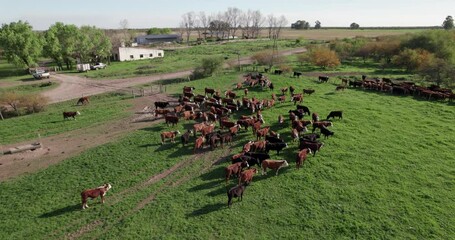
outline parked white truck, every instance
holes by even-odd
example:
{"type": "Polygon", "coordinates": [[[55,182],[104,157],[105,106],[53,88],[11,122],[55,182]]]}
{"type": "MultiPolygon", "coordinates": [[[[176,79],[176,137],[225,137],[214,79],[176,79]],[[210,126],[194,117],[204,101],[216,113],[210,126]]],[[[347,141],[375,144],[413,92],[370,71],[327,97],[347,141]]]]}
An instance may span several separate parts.
{"type": "Polygon", "coordinates": [[[32,74],[34,78],[39,80],[40,79],[46,78],[50,78],[50,73],[45,71],[46,70],[42,70],[38,69],[32,74]]]}

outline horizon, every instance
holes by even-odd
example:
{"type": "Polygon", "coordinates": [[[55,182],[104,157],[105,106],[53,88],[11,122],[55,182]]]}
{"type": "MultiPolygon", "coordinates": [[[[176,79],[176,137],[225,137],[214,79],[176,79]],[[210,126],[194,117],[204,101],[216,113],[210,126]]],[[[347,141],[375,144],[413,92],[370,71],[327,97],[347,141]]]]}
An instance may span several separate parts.
{"type": "Polygon", "coordinates": [[[264,17],[272,14],[276,17],[285,16],[287,20],[286,28],[298,20],[305,20],[313,27],[316,20],[320,21],[323,28],[347,28],[353,22],[359,24],[361,28],[423,28],[440,27],[447,16],[454,16],[450,12],[455,10],[455,1],[447,0],[440,0],[436,5],[434,1],[424,0],[384,0],[380,2],[368,0],[353,0],[341,3],[335,0],[327,0],[321,3],[305,0],[288,0],[285,4],[275,1],[260,0],[239,1],[241,0],[221,1],[195,0],[190,3],[186,1],[178,0],[171,2],[160,2],[153,0],[138,0],[131,4],[126,4],[122,1],[116,0],[111,1],[101,0],[96,2],[84,0],[69,4],[54,0],[42,0],[38,5],[31,8],[23,8],[31,3],[24,0],[5,2],[0,10],[0,24],[7,24],[21,20],[29,23],[35,30],[44,31],[57,22],[68,24],[73,24],[79,27],[88,25],[103,29],[119,29],[121,20],[127,19],[129,29],[169,28],[178,28],[182,15],[191,11],[196,13],[203,12],[207,15],[214,15],[225,11],[230,7],[235,7],[244,12],[251,10],[259,10],[264,17]]]}

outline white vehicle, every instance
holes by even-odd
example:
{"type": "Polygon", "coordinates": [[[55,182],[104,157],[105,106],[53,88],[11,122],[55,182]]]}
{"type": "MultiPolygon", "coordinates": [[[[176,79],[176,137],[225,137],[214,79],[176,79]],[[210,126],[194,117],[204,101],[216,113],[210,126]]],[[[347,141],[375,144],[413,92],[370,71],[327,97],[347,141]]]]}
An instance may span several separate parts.
{"type": "Polygon", "coordinates": [[[43,70],[36,70],[35,73],[32,74],[35,79],[50,78],[50,73],[43,70]]]}
{"type": "Polygon", "coordinates": [[[102,69],[106,68],[107,65],[103,63],[96,63],[96,64],[91,66],[91,69],[94,70],[102,69]]]}

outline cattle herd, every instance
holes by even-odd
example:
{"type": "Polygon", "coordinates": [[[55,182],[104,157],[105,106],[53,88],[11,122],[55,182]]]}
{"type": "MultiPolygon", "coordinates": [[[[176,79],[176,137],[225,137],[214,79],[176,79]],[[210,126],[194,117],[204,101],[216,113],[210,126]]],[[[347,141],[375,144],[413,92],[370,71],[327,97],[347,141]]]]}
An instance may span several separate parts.
{"type": "MultiPolygon", "coordinates": [[[[309,107],[300,104],[304,102],[304,97],[312,94],[316,91],[312,89],[305,89],[300,93],[292,86],[280,89],[278,97],[273,91],[273,84],[264,74],[248,74],[244,76],[244,81],[236,85],[237,93],[233,90],[228,90],[223,93],[215,89],[205,88],[201,94],[196,93],[195,87],[184,87],[178,105],[170,106],[168,102],[154,102],[156,116],[162,116],[167,126],[174,125],[183,120],[192,120],[196,121],[191,130],[187,129],[181,137],[181,142],[184,147],[194,138],[194,144],[193,153],[197,153],[208,149],[212,150],[233,142],[240,132],[246,133],[251,129],[252,138],[245,143],[240,153],[231,156],[231,164],[225,168],[225,181],[227,186],[231,177],[235,176],[239,179],[236,186],[227,190],[228,200],[228,206],[232,204],[232,199],[236,197],[242,199],[244,190],[251,183],[253,176],[258,170],[252,167],[256,165],[261,171],[262,175],[266,174],[267,169],[273,169],[277,176],[280,169],[289,166],[288,160],[274,159],[269,155],[270,151],[276,151],[278,156],[288,145],[278,132],[291,126],[292,139],[299,142],[299,150],[295,155],[296,168],[299,169],[303,164],[309,153],[315,156],[316,152],[320,151],[324,143],[319,140],[321,135],[327,138],[334,135],[334,132],[328,129],[334,125],[329,119],[334,118],[342,119],[342,111],[331,111],[325,120],[321,120],[316,112],[311,113],[309,107]],[[283,115],[279,116],[278,123],[279,129],[272,130],[270,126],[265,126],[266,122],[261,111],[273,108],[275,104],[285,102],[287,93],[296,108],[288,110],[289,122],[283,115]],[[254,87],[271,90],[271,99],[259,99],[255,97],[248,98],[248,88],[254,87]],[[238,119],[232,119],[235,111],[238,119]],[[243,92],[243,97],[237,94],[243,92]],[[307,130],[312,125],[312,131],[307,130]],[[304,120],[305,115],[310,119],[304,120]],[[243,115],[237,111],[242,110],[243,115]]],[[[173,142],[179,131],[166,131],[161,133],[161,143],[164,144],[167,138],[173,142]]]]}

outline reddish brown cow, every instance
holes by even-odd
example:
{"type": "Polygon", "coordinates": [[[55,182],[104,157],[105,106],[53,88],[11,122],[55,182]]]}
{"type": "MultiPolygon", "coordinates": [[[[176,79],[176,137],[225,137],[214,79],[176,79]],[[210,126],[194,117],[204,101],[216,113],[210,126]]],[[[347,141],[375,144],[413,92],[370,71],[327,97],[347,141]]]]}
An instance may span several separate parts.
{"type": "Polygon", "coordinates": [[[205,95],[209,94],[213,95],[215,93],[215,89],[205,88],[204,91],[205,91],[205,95]]]}
{"type": "Polygon", "coordinates": [[[306,159],[308,154],[310,154],[312,153],[310,148],[306,148],[302,150],[297,154],[296,161],[296,168],[299,169],[306,159]]]}
{"type": "Polygon", "coordinates": [[[193,133],[195,137],[196,135],[196,133],[201,131],[206,125],[207,127],[207,124],[203,122],[204,123],[198,123],[193,125],[193,133]]]}
{"type": "Polygon", "coordinates": [[[272,100],[276,100],[275,101],[277,100],[276,94],[273,93],[272,96],[272,100]]]}
{"type": "Polygon", "coordinates": [[[108,184],[104,184],[104,185],[94,189],[88,189],[81,192],[82,205],[82,209],[88,208],[87,202],[88,198],[89,198],[93,199],[99,197],[97,196],[101,196],[101,203],[104,203],[104,197],[107,192],[108,191],[112,188],[111,184],[107,183],[108,184]]]}
{"type": "Polygon", "coordinates": [[[220,128],[223,129],[224,127],[229,128],[233,127],[238,124],[235,123],[227,120],[221,120],[220,123],[220,128]]]}
{"type": "Polygon", "coordinates": [[[255,168],[251,168],[253,169],[248,169],[240,173],[239,181],[238,183],[239,185],[243,183],[242,182],[248,185],[251,183],[254,175],[255,174],[257,173],[257,169],[255,168]]]}
{"type": "Polygon", "coordinates": [[[250,141],[244,145],[242,151],[242,152],[247,153],[245,152],[250,152],[251,148],[251,146],[254,144],[252,143],[254,142],[250,141]]]}
{"type": "Polygon", "coordinates": [[[175,142],[175,139],[176,135],[180,134],[180,133],[178,130],[176,131],[163,132],[160,134],[161,138],[161,144],[164,144],[165,140],[165,139],[170,138],[171,140],[171,142],[175,142]]]}
{"type": "Polygon", "coordinates": [[[225,178],[226,184],[227,184],[231,176],[234,175],[239,176],[239,175],[242,171],[243,168],[248,167],[249,167],[248,163],[245,161],[236,163],[230,165],[225,168],[225,178]]]}
{"type": "Polygon", "coordinates": [[[184,106],[183,105],[179,105],[175,107],[174,106],[174,111],[175,113],[179,113],[183,111],[184,110],[184,106]]]}
{"type": "Polygon", "coordinates": [[[312,119],[314,122],[319,121],[319,117],[317,113],[315,112],[313,112],[312,117],[312,119]]]}
{"type": "Polygon", "coordinates": [[[243,84],[241,83],[237,83],[236,85],[236,89],[241,89],[243,84]]]}
{"type": "Polygon", "coordinates": [[[156,109],[155,112],[155,116],[161,115],[165,115],[171,112],[170,111],[169,109],[156,109]]]}
{"type": "Polygon", "coordinates": [[[281,88],[281,91],[283,95],[288,91],[288,89],[286,86],[285,88],[281,88]]]}
{"type": "Polygon", "coordinates": [[[294,103],[295,106],[297,102],[302,103],[303,101],[303,96],[301,95],[294,95],[293,97],[292,95],[291,102],[293,101],[294,103]]]}
{"type": "Polygon", "coordinates": [[[240,125],[236,124],[236,125],[230,128],[229,129],[229,133],[234,136],[237,135],[237,134],[240,129],[240,125]]]}
{"type": "Polygon", "coordinates": [[[211,125],[206,126],[203,128],[202,128],[201,132],[202,136],[204,136],[208,134],[213,132],[215,127],[212,123],[211,125]]]}
{"type": "Polygon", "coordinates": [[[286,97],[287,96],[283,95],[278,97],[278,101],[281,103],[284,103],[286,101],[286,97]]]}
{"type": "Polygon", "coordinates": [[[176,125],[178,122],[179,118],[177,116],[168,114],[166,115],[165,116],[165,122],[169,127],[169,124],[172,124],[172,126],[176,125]]]}
{"type": "Polygon", "coordinates": [[[256,132],[257,140],[259,140],[263,137],[265,137],[268,133],[270,129],[270,126],[268,126],[261,129],[258,129],[256,132]]]}
{"type": "Polygon", "coordinates": [[[89,96],[85,96],[87,97],[83,97],[79,98],[76,104],[77,105],[81,104],[82,105],[88,104],[89,102],[89,96]]]}
{"type": "Polygon", "coordinates": [[[63,112],[63,114],[64,120],[69,118],[71,117],[75,120],[76,120],[75,116],[78,115],[80,115],[80,112],[78,111],[74,112],[63,112]]]}
{"type": "Polygon", "coordinates": [[[262,140],[260,141],[253,142],[253,144],[251,146],[251,150],[252,152],[265,151],[266,147],[266,141],[262,140]]]}
{"type": "Polygon", "coordinates": [[[202,136],[198,137],[195,141],[195,145],[193,153],[194,152],[195,154],[197,149],[202,149],[205,142],[206,141],[204,136],[202,136]]]}
{"type": "Polygon", "coordinates": [[[252,127],[253,135],[255,135],[258,129],[259,130],[261,127],[261,121],[257,121],[253,123],[252,127]]]}
{"type": "Polygon", "coordinates": [[[225,96],[233,99],[233,98],[237,97],[236,96],[235,92],[230,91],[232,90],[228,90],[225,92],[225,96]]]}
{"type": "Polygon", "coordinates": [[[182,115],[184,119],[185,120],[189,120],[191,117],[192,119],[192,117],[194,113],[193,111],[184,111],[182,114],[182,115]]]}
{"type": "Polygon", "coordinates": [[[313,122],[313,128],[312,132],[314,132],[317,128],[328,127],[330,126],[331,128],[333,125],[333,123],[329,121],[315,121],[317,122],[313,122]]]}
{"type": "Polygon", "coordinates": [[[262,175],[267,174],[266,172],[267,168],[269,168],[275,170],[276,170],[276,175],[278,175],[278,172],[281,168],[289,166],[288,162],[285,160],[265,160],[261,162],[262,170],[262,175]]]}

